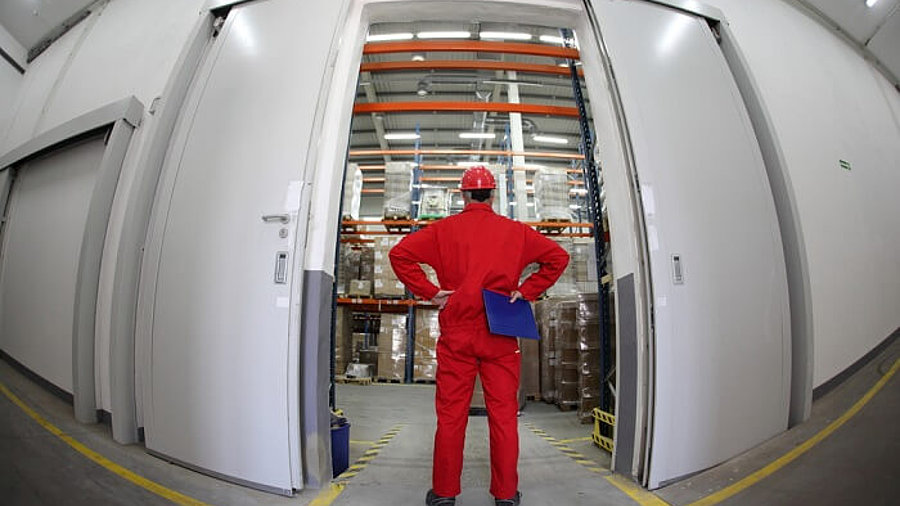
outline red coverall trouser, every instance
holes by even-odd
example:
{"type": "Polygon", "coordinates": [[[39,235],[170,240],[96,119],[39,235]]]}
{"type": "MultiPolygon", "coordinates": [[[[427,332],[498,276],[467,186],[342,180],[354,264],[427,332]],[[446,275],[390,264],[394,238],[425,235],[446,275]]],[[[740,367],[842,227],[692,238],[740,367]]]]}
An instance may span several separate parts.
{"type": "Polygon", "coordinates": [[[437,344],[438,369],[435,403],[438,422],[434,443],[433,476],[433,489],[437,495],[449,497],[459,495],[465,436],[476,373],[481,377],[488,417],[490,438],[491,481],[490,492],[494,497],[506,499],[515,496],[518,482],[517,467],[519,448],[517,425],[520,354],[515,338],[491,335],[486,329],[474,328],[468,331],[456,331],[450,335],[443,333],[437,344]]]}
{"type": "Polygon", "coordinates": [[[455,496],[459,494],[465,434],[476,373],[481,376],[489,418],[491,465],[491,493],[495,498],[506,499],[513,497],[517,490],[518,435],[517,430],[517,392],[519,383],[520,357],[516,338],[489,334],[482,298],[482,288],[509,294],[516,289],[528,300],[534,300],[560,276],[568,262],[568,255],[560,246],[525,225],[496,215],[488,204],[470,202],[460,214],[435,222],[403,239],[390,252],[391,266],[398,277],[415,295],[430,301],[441,289],[453,291],[440,314],[441,335],[437,345],[436,408],[438,427],[435,436],[433,478],[433,491],[440,496],[455,496]],[[427,264],[435,268],[441,288],[428,280],[419,264],[427,264]],[[533,263],[540,263],[540,269],[520,284],[519,279],[524,267],[533,263]]]}

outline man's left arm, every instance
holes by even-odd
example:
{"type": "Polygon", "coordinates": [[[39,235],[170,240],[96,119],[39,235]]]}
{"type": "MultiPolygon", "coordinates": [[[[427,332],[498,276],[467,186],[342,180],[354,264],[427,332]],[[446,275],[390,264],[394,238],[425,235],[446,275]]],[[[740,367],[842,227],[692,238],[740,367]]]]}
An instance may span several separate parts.
{"type": "Polygon", "coordinates": [[[437,243],[433,228],[429,226],[407,236],[390,250],[389,257],[393,269],[398,278],[414,294],[426,300],[432,300],[440,292],[439,288],[429,281],[419,264],[423,263],[435,266],[438,258],[437,243]]]}
{"type": "Polygon", "coordinates": [[[567,266],[569,261],[569,254],[555,242],[545,237],[530,227],[527,227],[522,267],[532,263],[537,263],[541,266],[538,271],[529,276],[521,285],[518,290],[526,300],[533,301],[542,293],[556,282],[567,266]]]}

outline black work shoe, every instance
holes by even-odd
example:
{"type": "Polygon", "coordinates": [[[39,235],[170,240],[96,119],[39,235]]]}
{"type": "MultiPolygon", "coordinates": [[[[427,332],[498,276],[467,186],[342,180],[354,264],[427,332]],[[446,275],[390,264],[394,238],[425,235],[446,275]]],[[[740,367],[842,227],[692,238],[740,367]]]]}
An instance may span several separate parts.
{"type": "Polygon", "coordinates": [[[517,491],[514,497],[509,499],[499,499],[495,498],[495,506],[519,506],[521,499],[522,495],[520,491],[517,491]]]}
{"type": "Polygon", "coordinates": [[[455,497],[446,497],[438,496],[432,491],[434,490],[429,490],[427,493],[425,502],[426,506],[455,506],[455,497]]]}

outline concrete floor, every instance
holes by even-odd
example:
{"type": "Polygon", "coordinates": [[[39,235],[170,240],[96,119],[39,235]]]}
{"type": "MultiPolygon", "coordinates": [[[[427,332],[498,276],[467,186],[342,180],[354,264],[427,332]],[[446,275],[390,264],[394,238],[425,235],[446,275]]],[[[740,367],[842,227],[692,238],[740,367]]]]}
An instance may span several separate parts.
{"type": "MultiPolygon", "coordinates": [[[[895,376],[856,416],[808,452],[759,483],[726,500],[727,504],[753,505],[834,504],[895,504],[900,491],[900,429],[896,421],[900,412],[900,380],[895,376]]],[[[346,487],[332,505],[420,505],[430,482],[431,447],[434,428],[433,387],[420,385],[338,385],[337,400],[351,420],[351,463],[361,456],[374,442],[401,423],[395,437],[355,476],[346,480],[346,487]]],[[[166,504],[166,500],[132,484],[92,462],[41,427],[4,396],[0,395],[0,501],[4,504],[166,504]]],[[[573,415],[541,403],[529,403],[520,419],[520,482],[524,505],[620,505],[636,503],[605,479],[608,456],[585,439],[592,428],[578,424],[573,415]],[[531,431],[531,427],[540,429],[582,455],[591,464],[580,464],[531,431]]],[[[237,486],[170,464],[146,454],[141,445],[121,446],[112,441],[106,425],[83,426],[74,420],[71,407],[0,360],[0,382],[42,416],[84,445],[146,478],[209,504],[309,504],[320,492],[308,490],[289,499],[237,486]]],[[[815,403],[811,420],[728,462],[655,492],[669,504],[688,504],[726,486],[768,464],[824,428],[862,397],[900,356],[900,339],[834,390],[815,403]]],[[[460,506],[490,505],[486,417],[470,417],[460,506]]]]}

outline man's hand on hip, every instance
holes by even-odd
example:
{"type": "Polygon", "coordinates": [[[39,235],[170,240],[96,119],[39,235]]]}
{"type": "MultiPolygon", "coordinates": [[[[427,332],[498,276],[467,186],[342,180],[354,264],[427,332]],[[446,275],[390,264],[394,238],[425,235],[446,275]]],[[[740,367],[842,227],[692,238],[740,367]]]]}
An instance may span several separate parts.
{"type": "Polygon", "coordinates": [[[517,290],[516,290],[511,293],[511,294],[509,302],[512,303],[520,299],[524,299],[523,295],[517,290]]]}
{"type": "Polygon", "coordinates": [[[437,305],[439,309],[443,309],[447,303],[449,298],[454,292],[453,290],[440,290],[433,298],[431,301],[433,304],[437,305]]]}

